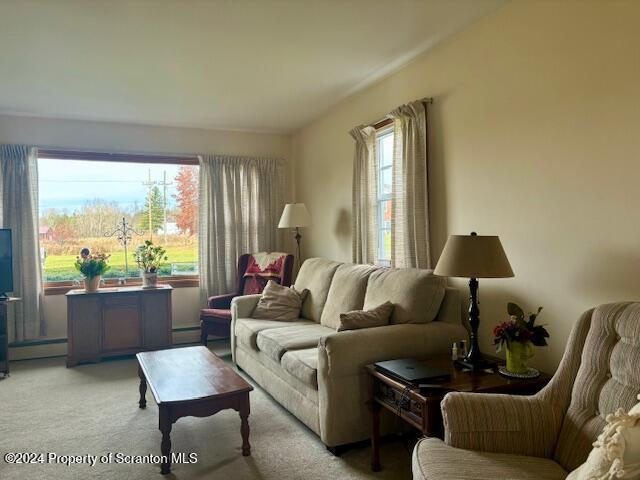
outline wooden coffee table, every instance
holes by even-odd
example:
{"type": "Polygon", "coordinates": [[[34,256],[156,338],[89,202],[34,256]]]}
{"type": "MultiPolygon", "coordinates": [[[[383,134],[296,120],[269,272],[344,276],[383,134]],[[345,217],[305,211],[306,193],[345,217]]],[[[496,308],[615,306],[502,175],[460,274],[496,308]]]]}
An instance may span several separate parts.
{"type": "Polygon", "coordinates": [[[146,406],[145,396],[148,385],[159,408],[159,428],[162,433],[161,451],[163,458],[161,469],[162,474],[170,474],[171,460],[171,446],[170,433],[173,425],[179,418],[187,416],[206,417],[225,409],[233,409],[239,412],[241,420],[242,452],[244,456],[250,455],[248,416],[250,412],[249,393],[253,388],[222,360],[202,346],[180,348],[138,353],[136,356],[138,361],[140,382],[139,390],[140,394],[139,407],[143,410],[146,406]]]}
{"type": "MultiPolygon", "coordinates": [[[[380,413],[383,408],[399,417],[424,435],[443,437],[443,422],[440,407],[441,401],[448,392],[499,393],[518,395],[529,395],[534,394],[544,387],[552,377],[542,372],[538,378],[523,380],[506,378],[496,372],[479,372],[463,371],[455,367],[449,355],[434,355],[423,359],[425,364],[451,373],[450,379],[440,382],[435,386],[421,391],[408,388],[406,384],[398,381],[386,374],[377,370],[373,364],[365,366],[366,370],[372,378],[373,388],[372,397],[370,402],[372,435],[371,437],[372,453],[371,467],[373,471],[380,471],[380,413]]],[[[496,358],[497,363],[505,362],[496,358]]]]}

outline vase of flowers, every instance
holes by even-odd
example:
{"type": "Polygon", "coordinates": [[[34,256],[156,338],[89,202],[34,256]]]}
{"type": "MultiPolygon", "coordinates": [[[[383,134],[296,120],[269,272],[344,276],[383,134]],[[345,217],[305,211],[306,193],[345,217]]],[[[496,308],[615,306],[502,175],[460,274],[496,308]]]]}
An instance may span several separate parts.
{"type": "Polygon", "coordinates": [[[506,372],[514,374],[525,374],[530,371],[527,362],[534,354],[534,346],[546,346],[549,335],[543,325],[535,325],[536,320],[542,310],[542,306],[538,308],[537,312],[525,314],[521,307],[514,303],[508,303],[507,309],[510,319],[494,327],[494,343],[498,353],[504,346],[506,351],[506,372]]]}
{"type": "Polygon", "coordinates": [[[108,262],[110,255],[102,253],[96,253],[92,254],[88,248],[83,248],[80,253],[76,258],[74,266],[84,277],[84,286],[86,292],[96,292],[99,287],[102,275],[110,269],[108,262]]]}
{"type": "Polygon", "coordinates": [[[146,240],[144,244],[137,247],[133,255],[140,270],[143,282],[143,288],[153,288],[157,286],[157,279],[158,271],[163,262],[167,260],[166,250],[162,246],[154,245],[152,241],[146,240]]]}

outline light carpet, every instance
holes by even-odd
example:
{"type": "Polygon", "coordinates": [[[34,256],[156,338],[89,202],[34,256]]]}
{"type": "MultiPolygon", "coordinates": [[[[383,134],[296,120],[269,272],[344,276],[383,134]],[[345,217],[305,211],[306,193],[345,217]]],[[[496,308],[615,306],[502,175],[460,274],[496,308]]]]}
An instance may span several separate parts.
{"type": "MultiPolygon", "coordinates": [[[[0,456],[13,452],[54,453],[60,455],[104,455],[121,453],[127,455],[159,455],[161,435],[158,429],[158,410],[151,393],[147,392],[147,409],[138,409],[138,389],[137,364],[134,358],[108,361],[66,369],[64,358],[12,362],[12,376],[0,382],[0,456]]],[[[383,471],[376,473],[370,471],[370,449],[366,444],[353,448],[338,458],[330,454],[316,435],[281,407],[265,392],[257,386],[251,394],[251,413],[250,418],[252,454],[249,458],[241,455],[240,419],[236,411],[222,411],[211,417],[201,418],[188,417],[180,419],[174,424],[171,436],[173,452],[197,453],[197,463],[174,465],[168,479],[283,479],[410,479],[410,448],[400,439],[386,440],[382,446],[383,471]]],[[[25,464],[8,464],[0,457],[0,479],[163,479],[156,464],[131,465],[110,463],[97,465],[25,464]]]]}

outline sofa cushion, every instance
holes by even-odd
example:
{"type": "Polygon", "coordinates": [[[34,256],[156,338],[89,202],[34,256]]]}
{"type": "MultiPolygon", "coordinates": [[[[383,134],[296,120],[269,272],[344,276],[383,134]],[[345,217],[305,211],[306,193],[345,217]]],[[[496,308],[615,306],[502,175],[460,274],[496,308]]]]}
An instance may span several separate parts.
{"type": "Polygon", "coordinates": [[[368,281],[370,274],[379,268],[369,265],[344,264],[339,266],[336,270],[331,283],[320,320],[321,324],[330,328],[336,329],[340,322],[340,314],[356,310],[362,310],[368,281]]]}
{"type": "Polygon", "coordinates": [[[299,291],[308,290],[309,292],[302,306],[301,317],[320,323],[321,316],[327,297],[332,280],[337,268],[341,265],[340,263],[320,258],[313,258],[305,261],[302,266],[295,281],[295,288],[299,291]]]}
{"type": "Polygon", "coordinates": [[[240,318],[235,320],[235,329],[236,341],[257,351],[257,337],[258,333],[266,329],[281,328],[293,326],[312,325],[317,325],[313,322],[305,319],[300,319],[294,322],[286,321],[280,321],[245,318],[240,318]]]}
{"type": "Polygon", "coordinates": [[[337,331],[353,330],[365,328],[381,327],[389,324],[389,320],[394,307],[394,305],[390,302],[386,302],[381,305],[371,310],[356,310],[340,314],[340,322],[337,328],[337,331]]]}
{"type": "Polygon", "coordinates": [[[413,480],[488,480],[507,479],[530,480],[564,480],[567,473],[562,467],[552,460],[544,458],[467,450],[450,447],[441,440],[436,438],[426,438],[419,441],[414,449],[412,462],[413,480]]]}
{"type": "Polygon", "coordinates": [[[444,277],[435,276],[431,270],[408,268],[401,269],[379,269],[370,275],[365,296],[363,310],[370,310],[388,301],[394,304],[394,308],[391,318],[391,324],[408,323],[426,323],[435,319],[444,296],[446,281],[444,277]]]}
{"type": "Polygon", "coordinates": [[[271,280],[269,280],[252,314],[252,318],[286,321],[296,321],[300,316],[301,305],[309,291],[306,290],[299,291],[293,288],[283,286],[271,280]]]}
{"type": "Polygon", "coordinates": [[[306,349],[286,351],[281,360],[281,365],[283,369],[293,376],[307,385],[317,389],[318,350],[317,347],[306,349]]]}
{"type": "Polygon", "coordinates": [[[267,329],[262,331],[258,334],[256,342],[258,349],[271,358],[279,362],[286,351],[305,349],[317,346],[322,337],[335,332],[336,331],[318,324],[310,325],[299,325],[273,329],[267,329]]]}

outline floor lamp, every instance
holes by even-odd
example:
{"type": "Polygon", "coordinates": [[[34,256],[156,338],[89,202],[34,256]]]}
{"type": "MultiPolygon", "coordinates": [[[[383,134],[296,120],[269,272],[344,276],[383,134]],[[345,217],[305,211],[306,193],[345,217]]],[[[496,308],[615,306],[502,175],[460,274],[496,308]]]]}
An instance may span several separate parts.
{"type": "Polygon", "coordinates": [[[471,341],[469,351],[465,358],[455,362],[461,367],[477,371],[492,367],[494,363],[482,356],[478,343],[479,311],[477,294],[479,285],[478,278],[505,278],[514,276],[513,272],[498,236],[478,236],[475,231],[468,235],[451,235],[447,241],[434,271],[434,275],[469,278],[470,299],[469,316],[469,322],[471,329],[470,337],[471,341]]]}
{"type": "Polygon", "coordinates": [[[293,203],[291,204],[286,204],[279,222],[278,228],[295,228],[295,237],[297,244],[297,260],[298,270],[300,269],[301,261],[301,240],[302,236],[299,229],[311,225],[311,217],[304,203],[293,203]]]}

